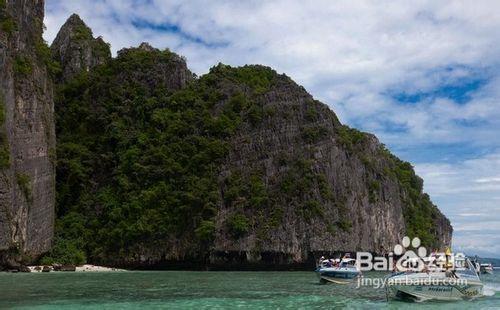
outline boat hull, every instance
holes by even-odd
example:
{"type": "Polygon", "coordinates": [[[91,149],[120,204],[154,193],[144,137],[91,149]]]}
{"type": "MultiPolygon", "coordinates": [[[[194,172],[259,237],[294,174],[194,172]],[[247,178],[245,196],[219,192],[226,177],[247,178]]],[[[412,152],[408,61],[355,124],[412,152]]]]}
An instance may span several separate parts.
{"type": "Polygon", "coordinates": [[[388,283],[389,290],[395,298],[402,299],[413,299],[418,301],[433,300],[450,301],[455,300],[472,299],[483,295],[483,284],[479,281],[467,281],[467,283],[450,283],[449,280],[434,281],[430,284],[423,281],[419,282],[414,280],[404,281],[393,281],[398,279],[394,279],[388,283]]]}
{"type": "Polygon", "coordinates": [[[493,266],[490,264],[481,264],[480,267],[480,272],[483,274],[493,274],[493,266]]]}
{"type": "Polygon", "coordinates": [[[448,286],[442,286],[436,285],[428,286],[420,285],[422,286],[414,285],[397,285],[389,287],[396,298],[412,298],[419,301],[432,300],[436,300],[449,301],[467,299],[475,298],[481,296],[483,288],[482,285],[448,286]]]}
{"type": "Polygon", "coordinates": [[[317,268],[316,272],[321,282],[326,282],[343,283],[350,280],[357,278],[361,274],[359,270],[348,268],[317,268]]]}
{"type": "Polygon", "coordinates": [[[486,268],[482,268],[481,271],[482,274],[493,274],[493,269],[486,268]]]}

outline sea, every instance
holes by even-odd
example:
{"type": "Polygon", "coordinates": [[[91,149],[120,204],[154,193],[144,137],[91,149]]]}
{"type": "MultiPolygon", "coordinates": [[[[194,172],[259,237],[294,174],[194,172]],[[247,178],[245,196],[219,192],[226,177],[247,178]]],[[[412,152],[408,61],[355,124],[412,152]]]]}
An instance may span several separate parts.
{"type": "MultiPolygon", "coordinates": [[[[320,284],[314,272],[228,272],[194,271],[133,271],[111,272],[62,272],[40,273],[0,273],[0,309],[312,309],[316,308],[329,309],[500,309],[500,270],[496,269],[494,275],[483,275],[482,280],[485,285],[485,296],[474,300],[454,302],[409,302],[386,299],[385,289],[371,286],[358,286],[357,281],[347,284],[320,284]]],[[[385,275],[381,273],[374,272],[365,274],[364,278],[381,279],[385,275]]]]}

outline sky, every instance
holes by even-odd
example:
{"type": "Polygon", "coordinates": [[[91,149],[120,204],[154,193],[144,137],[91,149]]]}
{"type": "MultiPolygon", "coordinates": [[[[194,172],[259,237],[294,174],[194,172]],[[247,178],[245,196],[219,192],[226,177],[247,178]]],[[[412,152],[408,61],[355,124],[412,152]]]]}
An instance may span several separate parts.
{"type": "Polygon", "coordinates": [[[113,53],[125,47],[135,46],[145,41],[159,48],[167,48],[186,57],[191,70],[200,76],[219,62],[231,65],[258,64],[268,65],[280,73],[285,73],[307,89],[314,97],[329,105],[343,123],[374,134],[399,157],[412,163],[424,182],[424,190],[429,193],[433,201],[451,221],[454,228],[453,250],[490,257],[500,257],[500,1],[305,1],[301,0],[251,1],[72,0],[66,1],[46,0],[45,39],[50,43],[71,13],[78,13],[95,34],[111,44],[113,53]]]}

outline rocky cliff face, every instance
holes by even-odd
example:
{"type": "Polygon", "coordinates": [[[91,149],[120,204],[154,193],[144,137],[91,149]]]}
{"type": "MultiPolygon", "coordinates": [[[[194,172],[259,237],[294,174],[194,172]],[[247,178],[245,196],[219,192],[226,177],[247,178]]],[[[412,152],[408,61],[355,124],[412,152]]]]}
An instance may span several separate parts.
{"type": "Polygon", "coordinates": [[[1,105],[0,198],[0,265],[14,265],[22,259],[29,260],[50,249],[53,235],[55,194],[55,141],[52,81],[48,69],[52,64],[50,58],[50,51],[42,39],[44,8],[44,0],[25,1],[21,0],[1,0],[0,5],[1,18],[0,33],[0,101],[1,105]]]}
{"type": "Polygon", "coordinates": [[[131,60],[124,65],[133,66],[133,72],[131,73],[130,67],[120,72],[117,77],[117,81],[122,82],[131,82],[143,84],[148,89],[155,91],[161,91],[167,93],[184,88],[188,83],[194,79],[194,75],[187,67],[185,59],[174,53],[166,51],[163,56],[167,56],[167,61],[161,57],[161,51],[144,42],[138,48],[124,48],[118,52],[118,58],[131,60]],[[149,59],[144,63],[134,61],[145,56],[149,59]]]}
{"type": "Polygon", "coordinates": [[[268,112],[258,125],[244,124],[231,140],[231,150],[221,172],[221,188],[225,195],[234,188],[233,184],[255,177],[266,189],[267,208],[261,210],[248,207],[248,197],[243,193],[223,204],[217,218],[218,227],[222,233],[216,237],[215,248],[220,251],[243,251],[287,253],[294,261],[302,261],[307,258],[308,253],[316,251],[357,250],[388,252],[405,234],[404,208],[397,180],[384,176],[382,168],[390,163],[379,155],[380,145],[375,136],[360,134],[359,140],[352,146],[343,141],[341,135],[349,130],[342,126],[331,110],[321,103],[316,101],[302,88],[284,76],[277,76],[273,86],[265,93],[254,99],[261,108],[268,112]],[[248,219],[249,229],[245,236],[235,240],[225,224],[236,213],[248,219]],[[372,193],[369,185],[376,181],[376,188],[372,193]]]}
{"type": "MultiPolygon", "coordinates": [[[[389,153],[376,137],[341,125],[334,113],[325,105],[315,100],[301,87],[285,76],[274,74],[269,87],[262,93],[244,84],[232,85],[233,90],[242,91],[259,110],[258,117],[248,118],[231,138],[231,147],[219,175],[219,184],[223,199],[216,217],[217,232],[211,257],[212,262],[222,262],[228,259],[235,262],[292,264],[311,260],[311,256],[344,251],[368,251],[387,255],[404,235],[419,236],[428,247],[442,247],[450,244],[452,229],[449,222],[422,192],[421,181],[414,173],[410,165],[399,160],[389,153]],[[421,216],[426,219],[416,225],[413,219],[421,216]],[[256,194],[262,201],[256,204],[255,198],[256,194]],[[415,186],[411,182],[421,183],[415,186]]],[[[225,70],[223,66],[218,66],[211,74],[225,70]]],[[[269,68],[255,67],[255,69],[269,71],[269,68]]]]}
{"type": "Polygon", "coordinates": [[[234,263],[236,267],[305,266],[321,254],[348,251],[367,251],[386,254],[406,235],[419,236],[428,247],[441,247],[450,243],[452,231],[450,223],[422,191],[422,180],[415,174],[411,165],[396,158],[373,136],[342,125],[333,112],[286,76],[262,66],[231,67],[220,64],[200,78],[195,78],[189,71],[183,58],[169,51],[161,51],[143,43],[140,47],[119,51],[118,57],[63,84],[57,102],[59,144],[58,187],[59,220],[58,245],[49,258],[57,260],[58,253],[76,248],[92,262],[140,267],[177,266],[184,263],[218,266],[234,263]]]}
{"type": "Polygon", "coordinates": [[[161,51],[146,44],[120,51],[115,59],[111,58],[108,45],[100,38],[94,39],[91,31],[76,14],[70,17],[49,49],[41,39],[44,1],[0,0],[0,265],[12,265],[35,258],[51,248],[54,224],[55,176],[55,139],[52,79],[58,80],[57,112],[58,122],[58,227],[55,245],[46,259],[67,263],[85,260],[98,263],[148,267],[185,264],[251,266],[305,266],[324,253],[361,250],[387,254],[404,235],[419,236],[428,247],[441,247],[450,243],[452,231],[450,223],[422,191],[423,182],[414,172],[410,164],[397,159],[373,136],[342,125],[332,111],[287,77],[263,66],[230,67],[220,64],[198,79],[189,71],[183,58],[167,50],[161,51]]]}
{"type": "Polygon", "coordinates": [[[81,19],[77,14],[72,14],[62,27],[51,46],[52,53],[54,57],[61,65],[63,69],[61,73],[60,79],[64,81],[69,80],[82,71],[87,71],[96,66],[104,63],[111,58],[111,54],[109,46],[101,37],[94,38],[91,30],[81,19]]]}

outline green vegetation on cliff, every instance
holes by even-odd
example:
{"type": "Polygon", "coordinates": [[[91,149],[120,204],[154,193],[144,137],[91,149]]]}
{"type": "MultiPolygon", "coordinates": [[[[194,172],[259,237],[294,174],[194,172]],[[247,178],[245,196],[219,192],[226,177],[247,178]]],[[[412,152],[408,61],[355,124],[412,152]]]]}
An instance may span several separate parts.
{"type": "Polygon", "coordinates": [[[9,36],[17,29],[17,27],[13,18],[7,13],[6,6],[6,0],[0,0],[0,30],[4,32],[9,36]]]}
{"type": "Polygon", "coordinates": [[[15,73],[21,75],[25,76],[26,75],[31,74],[33,69],[31,61],[28,57],[20,55],[19,55],[15,58],[13,68],[15,73]]]}
{"type": "Polygon", "coordinates": [[[392,154],[383,146],[380,151],[382,155],[391,162],[391,167],[385,172],[391,177],[396,178],[404,190],[403,196],[404,198],[404,207],[403,214],[406,226],[406,233],[410,238],[419,237],[424,245],[428,247],[434,247],[438,246],[436,226],[436,220],[440,215],[438,208],[432,202],[427,194],[423,192],[423,181],[420,177],[416,175],[412,165],[409,163],[401,160],[392,154]]]}
{"type": "MultiPolygon", "coordinates": [[[[422,180],[416,176],[410,164],[401,161],[384,149],[374,156],[369,135],[339,124],[335,116],[321,115],[321,106],[287,78],[264,66],[247,66],[236,68],[220,64],[212,68],[208,74],[193,80],[181,58],[167,50],[161,51],[145,46],[123,50],[118,57],[81,74],[58,86],[56,103],[57,145],[57,218],[55,247],[44,257],[44,262],[79,263],[89,260],[95,263],[122,264],[138,262],[142,253],[159,261],[166,251],[180,253],[175,259],[181,260],[204,255],[212,248],[217,237],[222,235],[225,243],[237,242],[248,236],[255,236],[256,241],[251,250],[256,251],[290,219],[300,226],[314,225],[333,237],[345,236],[363,224],[362,215],[352,215],[349,198],[354,194],[361,204],[365,193],[371,205],[380,207],[384,181],[390,179],[392,184],[397,184],[404,199],[404,216],[407,232],[411,236],[419,236],[426,246],[436,243],[435,219],[440,213],[422,191],[422,180]],[[334,167],[321,164],[321,156],[328,156],[328,149],[320,149],[326,143],[340,149],[347,157],[360,160],[368,172],[365,181],[358,183],[333,179],[329,169],[334,167]],[[279,149],[273,154],[261,149],[253,154],[239,153],[235,148],[255,149],[260,145],[247,142],[272,122],[281,122],[268,136],[282,134],[290,150],[279,149]],[[281,107],[277,103],[265,104],[271,96],[288,102],[288,92],[296,92],[291,100],[304,101],[304,106],[296,103],[281,107]],[[249,166],[243,166],[242,161],[255,155],[262,157],[275,173],[269,175],[261,161],[248,161],[249,166]],[[277,131],[282,128],[296,129],[296,135],[291,137],[277,131]],[[179,76],[185,76],[187,85],[172,78],[172,72],[179,76]],[[226,161],[230,153],[242,160],[226,161]],[[353,193],[352,187],[361,188],[358,193],[353,193]]],[[[365,170],[343,163],[353,173],[365,170]]],[[[81,37],[92,36],[83,28],[81,37]]]]}
{"type": "Polygon", "coordinates": [[[50,48],[49,47],[45,41],[41,38],[40,37],[35,44],[35,51],[38,58],[46,67],[48,72],[51,77],[54,77],[61,72],[61,67],[59,63],[57,61],[53,60],[50,48]]]}
{"type": "MultiPolygon", "coordinates": [[[[381,144],[379,151],[379,156],[385,160],[385,167],[383,167],[383,173],[388,177],[395,179],[400,185],[402,190],[400,194],[403,200],[403,216],[405,221],[406,231],[406,235],[412,237],[419,237],[424,245],[428,247],[437,247],[439,243],[436,221],[441,215],[439,210],[432,202],[427,194],[423,192],[423,180],[415,174],[413,167],[410,163],[401,160],[394,155],[381,144]]],[[[369,169],[375,169],[373,159],[362,153],[363,147],[363,143],[367,141],[367,134],[353,128],[342,126],[338,131],[338,138],[340,143],[348,150],[356,154],[363,163],[369,169]]],[[[372,180],[368,179],[368,197],[370,203],[375,203],[379,194],[381,185],[379,180],[372,180]]]]}
{"type": "Polygon", "coordinates": [[[33,202],[32,188],[31,181],[29,175],[22,173],[16,173],[16,179],[17,183],[21,190],[25,198],[28,203],[28,206],[31,206],[33,202]]]}
{"type": "MultiPolygon", "coordinates": [[[[220,196],[217,181],[218,167],[228,151],[227,139],[234,131],[243,118],[251,117],[252,104],[241,91],[228,97],[218,90],[218,84],[241,81],[258,93],[271,83],[269,75],[258,69],[245,68],[241,71],[221,65],[183,89],[175,92],[166,85],[149,81],[161,80],[162,76],[150,76],[148,80],[135,78],[136,72],[154,72],[153,67],[159,64],[175,62],[174,55],[168,51],[148,51],[132,49],[89,73],[84,73],[60,88],[56,104],[58,145],[57,186],[58,191],[56,245],[48,259],[56,260],[59,253],[70,251],[79,260],[85,256],[95,262],[128,257],[132,251],[153,240],[167,242],[168,238],[186,239],[194,249],[213,239],[215,227],[213,221],[220,196]],[[212,113],[213,107],[221,101],[228,102],[219,113],[212,113]]],[[[243,218],[235,216],[230,225],[235,235],[244,233],[248,225],[243,218]]],[[[265,198],[254,197],[253,205],[264,203],[265,198]]],[[[260,183],[250,190],[261,191],[260,183]]]]}

